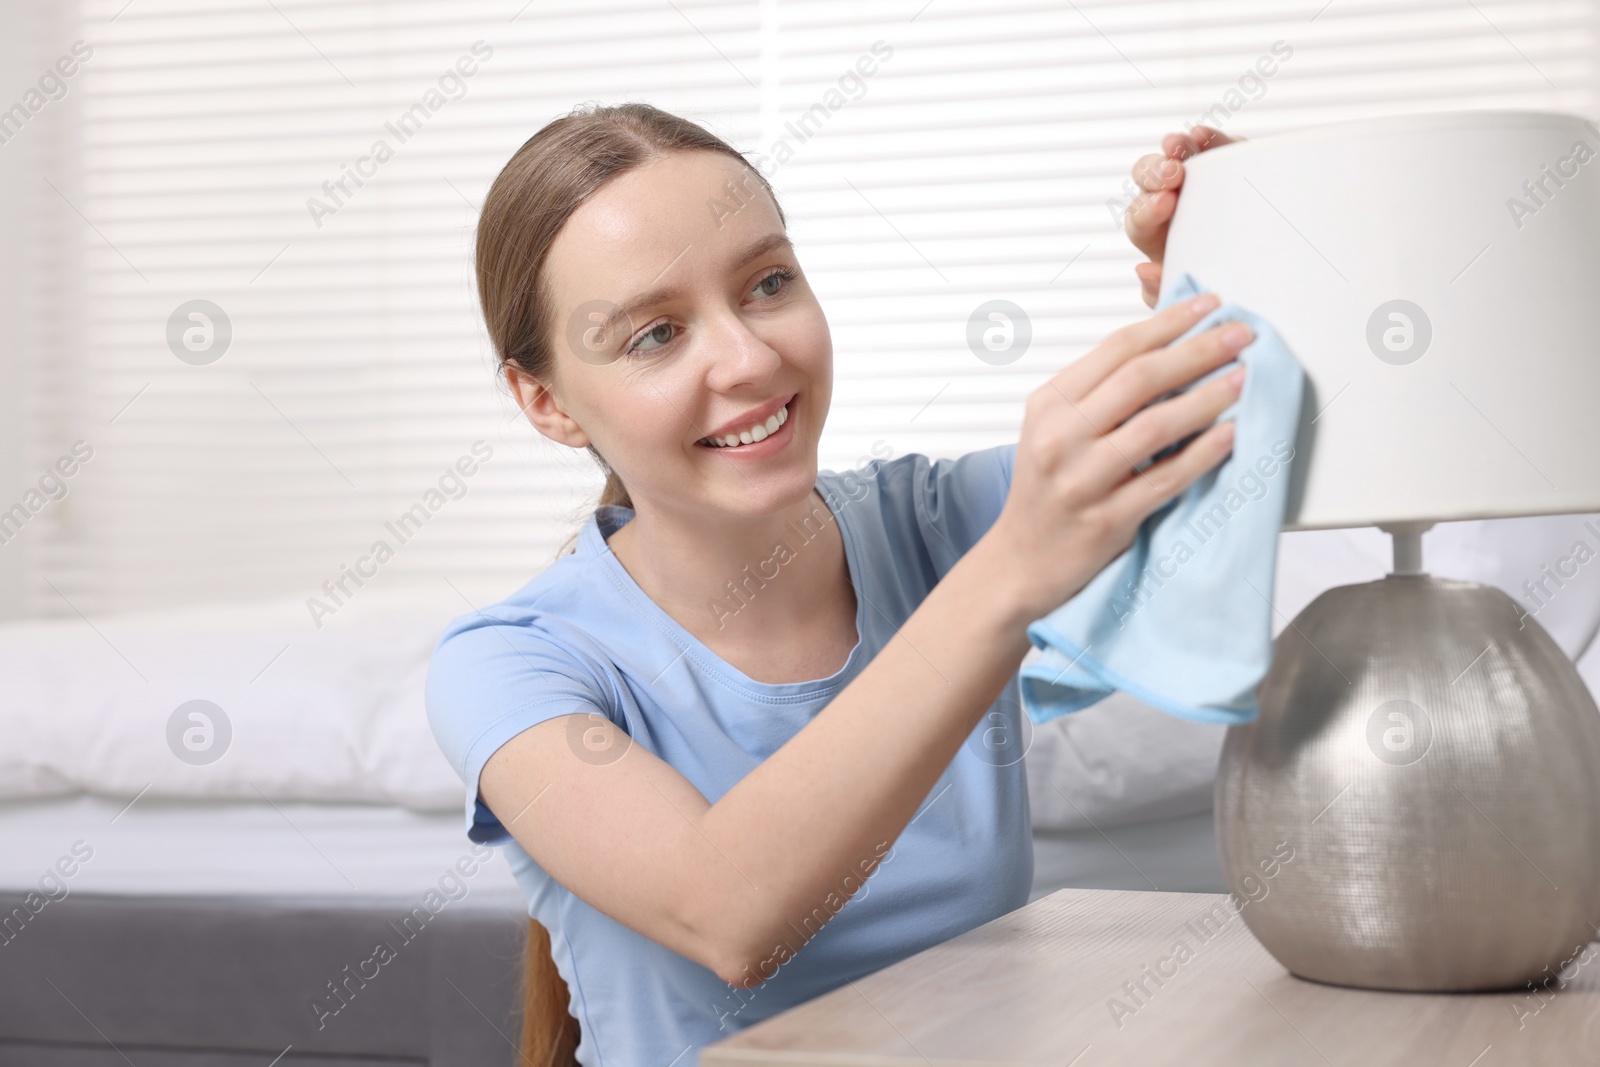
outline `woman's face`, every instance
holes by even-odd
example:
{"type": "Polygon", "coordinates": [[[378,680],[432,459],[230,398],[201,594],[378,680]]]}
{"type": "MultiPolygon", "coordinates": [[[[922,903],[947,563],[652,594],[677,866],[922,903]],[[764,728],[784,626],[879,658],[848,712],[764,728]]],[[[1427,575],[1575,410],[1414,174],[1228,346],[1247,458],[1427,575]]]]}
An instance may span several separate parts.
{"type": "Polygon", "coordinates": [[[748,167],[720,152],[676,152],[609,182],[577,209],[557,237],[546,260],[557,337],[550,396],[522,380],[517,393],[530,419],[546,436],[578,448],[592,443],[621,478],[636,506],[737,515],[764,515],[807,497],[816,483],[818,439],[831,401],[832,347],[826,320],[799,267],[775,207],[748,167]],[[721,445],[731,433],[751,442],[721,448],[704,440],[713,434],[721,445]]]}

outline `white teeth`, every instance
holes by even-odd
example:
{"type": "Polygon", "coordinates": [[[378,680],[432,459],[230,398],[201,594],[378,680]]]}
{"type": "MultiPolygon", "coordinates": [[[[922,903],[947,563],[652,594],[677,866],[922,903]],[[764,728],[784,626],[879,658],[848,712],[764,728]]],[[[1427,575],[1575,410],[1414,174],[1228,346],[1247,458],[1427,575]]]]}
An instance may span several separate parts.
{"type": "Polygon", "coordinates": [[[722,438],[703,438],[701,442],[716,447],[730,447],[758,442],[773,434],[788,420],[787,404],[763,423],[757,424],[736,434],[729,434],[722,438]]]}

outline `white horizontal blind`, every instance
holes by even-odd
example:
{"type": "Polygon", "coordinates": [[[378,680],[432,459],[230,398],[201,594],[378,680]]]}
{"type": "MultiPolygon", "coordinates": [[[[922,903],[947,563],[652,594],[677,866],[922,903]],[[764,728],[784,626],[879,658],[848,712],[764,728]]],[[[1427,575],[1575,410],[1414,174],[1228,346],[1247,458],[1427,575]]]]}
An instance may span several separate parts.
{"type": "Polygon", "coordinates": [[[1596,113],[1593,2],[1213,2],[980,3],[976,0],[544,3],[327,3],[86,0],[83,33],[97,48],[81,75],[81,173],[61,185],[59,234],[85,267],[65,273],[44,308],[81,308],[80,341],[61,344],[43,374],[34,455],[46,463],[80,437],[96,448],[66,500],[36,518],[34,611],[52,614],[259,595],[311,596],[382,538],[397,548],[374,580],[507,590],[536,573],[570,532],[600,484],[590,458],[539,439],[495,384],[470,276],[475,206],[509,155],[544,122],[583,100],[645,99],[703,122],[742,149],[763,153],[834,333],[836,388],[821,466],[851,467],[881,438],[898,454],[949,455],[1015,438],[1025,394],[1117,326],[1144,312],[1131,268],[1138,260],[1109,213],[1134,158],[1206,112],[1228,131],[1257,135],[1312,122],[1439,108],[1513,106],[1596,113]],[[234,330],[226,355],[204,367],[181,362],[167,346],[168,316],[195,298],[221,306],[234,330]],[[997,297],[1023,307],[1034,335],[1023,357],[996,367],[967,346],[968,316],[997,297]],[[494,455],[403,544],[388,528],[480,440],[494,455]],[[381,138],[395,154],[317,225],[306,204],[381,138]],[[478,70],[404,142],[387,129],[465,55],[478,70]],[[1276,60],[1270,79],[1247,74],[1262,55],[1276,60]]]}
{"type": "MultiPolygon", "coordinates": [[[[901,453],[954,454],[1015,438],[1025,395],[1118,326],[1146,313],[1132,268],[1141,261],[1110,212],[1137,156],[1156,149],[1163,134],[1202,121],[1248,137],[1321,122],[1436,109],[1521,106],[1596,114],[1595,4],[1587,2],[1484,3],[1479,0],[1233,0],[967,3],[913,0],[892,20],[881,6],[812,0],[780,5],[782,117],[804,113],[879,38],[894,49],[877,74],[776,172],[807,267],[834,328],[837,380],[828,459],[848,463],[881,437],[901,453]],[[965,340],[968,318],[980,304],[998,297],[1020,306],[1032,324],[1032,344],[1016,362],[995,366],[976,358],[965,340]]],[[[1448,181],[1451,163],[1441,159],[1437,180],[1448,181]]],[[[767,128],[768,144],[787,131],[767,128]]]]}
{"type": "Polygon", "coordinates": [[[477,308],[471,265],[476,209],[498,169],[538,127],[585,99],[652,98],[665,107],[703,115],[730,137],[750,135],[756,98],[730,60],[754,71],[758,12],[751,4],[644,0],[561,3],[299,2],[272,0],[89,0],[84,32],[98,48],[83,70],[82,172],[66,234],[85,251],[83,349],[65,355],[80,365],[55,376],[59,401],[76,409],[75,433],[96,449],[65,507],[44,513],[55,525],[35,595],[43,612],[66,613],[259,595],[321,596],[381,540],[395,551],[372,580],[380,584],[482,580],[504,591],[545,564],[599,482],[590,457],[539,439],[505,395],[477,308]],[[209,366],[184,363],[168,348],[167,321],[177,307],[197,298],[215,303],[232,323],[229,349],[209,366]]]}

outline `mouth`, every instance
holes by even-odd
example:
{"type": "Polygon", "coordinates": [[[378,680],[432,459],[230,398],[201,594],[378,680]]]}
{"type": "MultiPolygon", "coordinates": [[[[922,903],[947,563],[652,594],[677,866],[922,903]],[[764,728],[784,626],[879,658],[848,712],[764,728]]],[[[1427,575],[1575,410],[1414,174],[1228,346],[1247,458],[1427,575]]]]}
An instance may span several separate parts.
{"type": "Polygon", "coordinates": [[[764,422],[743,429],[737,433],[714,439],[703,438],[696,442],[696,447],[721,454],[731,458],[759,458],[782,451],[794,436],[793,415],[798,403],[798,394],[794,394],[786,404],[764,422]],[[737,443],[729,444],[730,439],[737,443]]]}

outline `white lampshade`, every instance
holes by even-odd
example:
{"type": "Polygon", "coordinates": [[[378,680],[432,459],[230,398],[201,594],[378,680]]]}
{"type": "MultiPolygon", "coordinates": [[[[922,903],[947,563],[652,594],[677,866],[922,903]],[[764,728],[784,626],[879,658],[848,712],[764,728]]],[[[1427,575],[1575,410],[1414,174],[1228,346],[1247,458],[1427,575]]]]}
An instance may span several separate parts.
{"type": "Polygon", "coordinates": [[[1284,528],[1295,530],[1600,510],[1600,133],[1592,122],[1562,113],[1476,110],[1417,115],[1316,127],[1215,148],[1191,159],[1167,242],[1163,286],[1188,271],[1206,288],[1261,315],[1276,327],[1308,373],[1284,528]]]}

